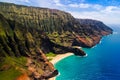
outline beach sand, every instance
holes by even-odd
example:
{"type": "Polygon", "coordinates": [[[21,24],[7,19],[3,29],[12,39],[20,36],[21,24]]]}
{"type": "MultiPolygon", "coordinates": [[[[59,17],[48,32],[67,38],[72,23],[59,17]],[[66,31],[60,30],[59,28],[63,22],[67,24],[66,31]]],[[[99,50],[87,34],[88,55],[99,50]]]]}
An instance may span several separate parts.
{"type": "Polygon", "coordinates": [[[50,62],[54,65],[59,61],[69,56],[74,55],[73,53],[66,53],[64,54],[59,54],[53,58],[50,62]]]}
{"type": "MultiPolygon", "coordinates": [[[[59,54],[53,58],[50,62],[54,65],[59,61],[69,56],[74,55],[73,53],[66,53],[64,54],[59,54]]],[[[54,78],[50,78],[49,80],[55,80],[56,77],[52,77],[54,78]]]]}

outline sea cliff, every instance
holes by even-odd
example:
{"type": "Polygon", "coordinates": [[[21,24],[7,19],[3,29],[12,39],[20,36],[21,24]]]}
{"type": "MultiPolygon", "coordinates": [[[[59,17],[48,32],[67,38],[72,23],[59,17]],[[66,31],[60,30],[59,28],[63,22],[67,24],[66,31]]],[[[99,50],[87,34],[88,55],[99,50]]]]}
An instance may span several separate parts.
{"type": "MultiPolygon", "coordinates": [[[[10,71],[10,70],[14,71],[18,73],[15,77],[10,80],[12,80],[16,79],[19,80],[24,77],[22,76],[26,76],[26,79],[28,78],[32,80],[39,79],[39,80],[43,79],[47,79],[56,75],[57,75],[58,71],[54,69],[54,67],[49,61],[46,57],[47,53],[51,52],[55,54],[61,54],[69,52],[75,53],[75,55],[85,56],[85,52],[80,49],[74,47],[72,46],[91,47],[97,44],[103,36],[107,35],[112,33],[112,29],[111,29],[101,22],[100,21],[90,20],[83,20],[74,18],[71,14],[66,12],[54,9],[43,8],[19,5],[14,4],[10,3],[1,3],[0,1],[0,61],[2,61],[2,63],[0,66],[0,73],[1,75],[5,73],[5,71],[10,71]]],[[[25,79],[21,79],[24,80],[26,80],[25,79]]]]}

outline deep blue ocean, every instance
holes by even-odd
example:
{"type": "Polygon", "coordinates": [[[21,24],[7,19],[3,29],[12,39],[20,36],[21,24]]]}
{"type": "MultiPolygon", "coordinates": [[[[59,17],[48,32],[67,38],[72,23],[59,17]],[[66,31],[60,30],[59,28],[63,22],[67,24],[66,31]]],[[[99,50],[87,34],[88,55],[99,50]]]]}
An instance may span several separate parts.
{"type": "Polygon", "coordinates": [[[89,55],[86,57],[81,57],[75,56],[73,55],[63,59],[57,63],[55,65],[56,69],[58,69],[60,73],[59,74],[56,79],[57,80],[120,80],[120,26],[118,27],[110,27],[114,30],[113,34],[103,37],[100,43],[92,48],[83,48],[83,50],[89,55]]]}

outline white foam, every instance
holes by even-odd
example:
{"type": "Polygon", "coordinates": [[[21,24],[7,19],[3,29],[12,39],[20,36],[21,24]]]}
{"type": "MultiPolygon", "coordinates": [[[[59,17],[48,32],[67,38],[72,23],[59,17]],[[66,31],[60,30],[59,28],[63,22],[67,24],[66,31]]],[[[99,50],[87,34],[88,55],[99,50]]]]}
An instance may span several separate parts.
{"type": "Polygon", "coordinates": [[[82,57],[87,57],[89,55],[87,54],[84,56],[82,57]]]}
{"type": "Polygon", "coordinates": [[[99,44],[101,44],[103,42],[100,40],[99,44]]]}
{"type": "Polygon", "coordinates": [[[113,32],[113,34],[118,34],[118,32],[113,32]]]}
{"type": "Polygon", "coordinates": [[[96,45],[91,48],[93,48],[97,47],[97,45],[96,45]]]}
{"type": "Polygon", "coordinates": [[[57,76],[55,77],[60,76],[60,71],[57,76]]]}

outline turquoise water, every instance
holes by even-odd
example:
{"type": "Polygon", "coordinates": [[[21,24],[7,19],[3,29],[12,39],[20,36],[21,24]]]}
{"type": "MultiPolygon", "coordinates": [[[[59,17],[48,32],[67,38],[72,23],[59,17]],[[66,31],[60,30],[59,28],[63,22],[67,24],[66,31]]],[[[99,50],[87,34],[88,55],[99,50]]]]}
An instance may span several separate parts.
{"type": "Polygon", "coordinates": [[[56,80],[120,80],[120,28],[115,28],[114,26],[114,33],[112,35],[106,36],[101,40],[101,43],[92,48],[86,49],[88,48],[83,48],[83,50],[89,55],[86,57],[79,57],[72,55],[74,56],[70,56],[60,61],[55,65],[56,69],[58,69],[60,73],[57,77],[56,80]]]}

